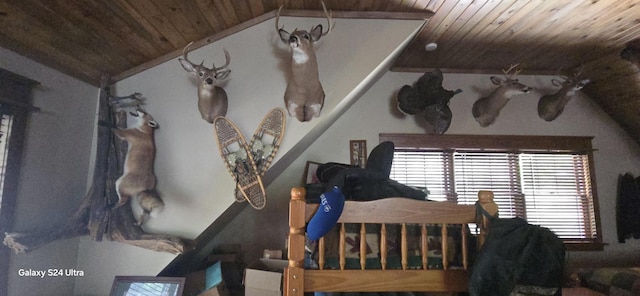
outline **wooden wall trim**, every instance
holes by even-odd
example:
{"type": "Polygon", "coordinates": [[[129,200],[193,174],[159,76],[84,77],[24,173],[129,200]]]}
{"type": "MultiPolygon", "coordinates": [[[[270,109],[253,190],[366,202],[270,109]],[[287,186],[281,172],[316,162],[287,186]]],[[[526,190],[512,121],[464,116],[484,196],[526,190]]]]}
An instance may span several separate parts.
{"type": "Polygon", "coordinates": [[[521,151],[551,151],[564,152],[568,151],[585,152],[592,151],[591,141],[593,137],[568,136],[531,136],[509,135],[441,135],[415,134],[402,134],[382,133],[378,135],[380,141],[392,141],[399,148],[427,147],[438,149],[447,149],[451,148],[466,149],[476,149],[485,151],[498,150],[502,151],[506,150],[521,151]]]}
{"type": "MultiPolygon", "coordinates": [[[[433,14],[433,12],[406,12],[402,13],[394,12],[384,12],[372,11],[368,12],[362,11],[332,11],[332,18],[378,19],[413,20],[428,20],[433,14]]],[[[199,41],[195,41],[191,48],[194,50],[259,24],[275,17],[277,11],[273,10],[258,17],[249,20],[224,30],[199,41]]],[[[110,82],[114,83],[149,69],[158,65],[176,58],[182,55],[182,49],[178,49],[156,59],[140,65],[118,74],[111,77],[110,82]]],[[[287,9],[281,11],[280,15],[290,17],[324,17],[324,12],[316,10],[291,10],[287,9]]]]}
{"type": "MultiPolygon", "coordinates": [[[[40,84],[39,82],[20,75],[14,73],[4,69],[0,68],[0,78],[4,81],[9,81],[16,84],[23,85],[28,87],[32,87],[40,84]]],[[[3,83],[3,88],[8,86],[3,83]]]]}

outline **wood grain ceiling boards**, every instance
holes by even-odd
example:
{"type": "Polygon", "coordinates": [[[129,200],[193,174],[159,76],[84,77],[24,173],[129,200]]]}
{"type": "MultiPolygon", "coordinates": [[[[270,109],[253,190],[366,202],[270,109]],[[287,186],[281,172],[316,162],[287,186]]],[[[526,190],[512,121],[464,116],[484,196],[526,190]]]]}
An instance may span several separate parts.
{"type": "MultiPolygon", "coordinates": [[[[415,18],[434,12],[416,38],[409,44],[391,70],[396,71],[424,72],[439,68],[444,72],[469,73],[499,73],[511,64],[520,63],[524,74],[556,74],[560,70],[567,72],[584,65],[584,76],[594,81],[583,90],[635,139],[640,143],[640,77],[638,68],[619,58],[619,53],[626,43],[640,36],[640,0],[392,0],[325,0],[327,7],[332,10],[334,17],[415,18]],[[423,48],[427,42],[436,42],[439,49],[427,53],[423,48]]],[[[101,76],[110,77],[116,81],[178,56],[188,42],[196,40],[200,46],[274,17],[277,7],[284,6],[283,15],[311,15],[321,13],[320,1],[311,0],[5,0],[0,2],[0,46],[11,50],[91,84],[100,86],[101,76]]]]}

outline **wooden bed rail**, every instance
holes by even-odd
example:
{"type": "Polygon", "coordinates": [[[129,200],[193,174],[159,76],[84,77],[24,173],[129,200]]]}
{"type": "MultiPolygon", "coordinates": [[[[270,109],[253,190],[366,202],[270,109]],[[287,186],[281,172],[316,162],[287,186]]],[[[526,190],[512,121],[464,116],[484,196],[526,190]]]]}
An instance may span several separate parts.
{"type": "MultiPolygon", "coordinates": [[[[460,205],[444,202],[428,202],[402,198],[387,198],[375,201],[361,202],[347,201],[338,223],[339,227],[339,270],[324,270],[325,260],[325,237],[318,241],[318,258],[319,270],[304,270],[305,250],[305,226],[318,208],[317,204],[306,204],[305,198],[306,192],[303,187],[294,187],[291,191],[289,218],[289,227],[288,266],[285,270],[285,295],[302,295],[306,291],[315,291],[319,288],[326,291],[424,291],[422,290],[404,290],[417,288],[409,283],[378,286],[371,282],[371,287],[358,286],[357,290],[353,290],[356,283],[352,281],[330,287],[322,280],[305,280],[305,274],[311,277],[323,272],[334,279],[337,274],[343,273],[339,277],[355,278],[351,274],[360,272],[358,270],[346,270],[345,241],[346,232],[345,223],[360,224],[360,238],[366,237],[366,224],[380,224],[379,237],[379,244],[381,270],[366,270],[366,257],[367,243],[366,239],[360,239],[360,269],[373,275],[386,272],[385,277],[397,276],[401,278],[408,276],[428,275],[433,279],[443,277],[442,284],[433,287],[433,291],[466,291],[467,281],[447,282],[448,277],[434,270],[429,270],[427,257],[428,251],[428,233],[427,224],[436,224],[441,225],[440,235],[443,239],[441,246],[443,270],[449,270],[447,255],[450,250],[446,239],[450,230],[461,231],[462,270],[454,269],[449,272],[455,274],[466,271],[469,266],[467,239],[467,224],[476,223],[480,231],[478,239],[479,247],[484,241],[489,221],[488,217],[477,217],[475,205],[460,205]],[[386,224],[400,224],[400,250],[401,270],[387,270],[387,255],[388,251],[387,240],[388,230],[386,224]],[[421,267],[417,270],[409,270],[407,244],[407,224],[417,224],[419,228],[421,267]],[[458,228],[449,227],[450,225],[462,225],[458,228]]],[[[481,190],[478,194],[478,203],[491,216],[497,215],[497,206],[493,200],[493,192],[481,190]]],[[[455,276],[455,278],[466,278],[466,276],[455,276]]]]}

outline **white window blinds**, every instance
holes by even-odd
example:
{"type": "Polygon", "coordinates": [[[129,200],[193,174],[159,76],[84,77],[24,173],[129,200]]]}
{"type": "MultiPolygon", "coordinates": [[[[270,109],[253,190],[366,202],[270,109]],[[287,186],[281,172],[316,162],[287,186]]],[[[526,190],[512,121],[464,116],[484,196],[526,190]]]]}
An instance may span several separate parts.
{"type": "Polygon", "coordinates": [[[541,154],[521,154],[521,172],[523,183],[523,192],[525,196],[527,214],[526,218],[530,223],[543,225],[551,229],[560,237],[571,240],[590,239],[594,238],[596,233],[595,220],[592,207],[593,199],[589,175],[588,159],[585,155],[541,154]]]}
{"type": "Polygon", "coordinates": [[[462,204],[475,204],[479,190],[492,190],[502,218],[519,217],[526,219],[529,223],[543,226],[551,229],[562,239],[570,241],[594,240],[597,236],[596,223],[591,192],[588,156],[572,153],[532,153],[510,152],[456,151],[435,151],[416,149],[396,149],[390,178],[407,185],[427,189],[431,200],[458,202],[462,204]]]}
{"type": "Polygon", "coordinates": [[[518,161],[517,154],[509,153],[457,152],[454,158],[454,173],[456,180],[456,185],[455,189],[459,196],[459,203],[468,204],[474,204],[477,200],[477,194],[479,190],[491,190],[494,194],[494,201],[498,205],[500,212],[500,216],[505,218],[514,217],[523,217],[524,213],[522,195],[520,182],[518,174],[518,161]]]}
{"type": "Polygon", "coordinates": [[[455,191],[453,188],[453,180],[452,153],[442,152],[416,151],[396,149],[390,175],[391,179],[403,184],[421,189],[428,189],[428,199],[439,201],[456,201],[455,191]]]}

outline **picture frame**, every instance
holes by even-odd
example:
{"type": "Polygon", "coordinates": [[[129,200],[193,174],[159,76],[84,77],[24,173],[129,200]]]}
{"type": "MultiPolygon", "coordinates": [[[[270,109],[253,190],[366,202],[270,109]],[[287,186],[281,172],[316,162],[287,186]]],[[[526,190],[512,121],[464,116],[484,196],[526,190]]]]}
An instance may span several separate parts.
{"type": "Polygon", "coordinates": [[[121,296],[130,295],[136,293],[135,295],[175,296],[182,296],[185,283],[185,277],[165,277],[143,276],[115,276],[110,294],[110,296],[121,296]]]}
{"type": "Polygon", "coordinates": [[[321,163],[312,161],[307,161],[304,172],[303,178],[303,184],[312,184],[321,183],[318,178],[316,172],[321,163]]]}
{"type": "Polygon", "coordinates": [[[361,168],[365,168],[367,160],[367,153],[366,140],[351,140],[349,144],[350,154],[350,164],[361,167],[361,168]]]}

